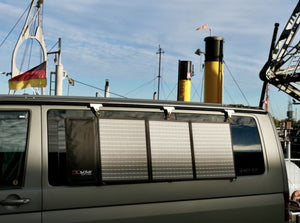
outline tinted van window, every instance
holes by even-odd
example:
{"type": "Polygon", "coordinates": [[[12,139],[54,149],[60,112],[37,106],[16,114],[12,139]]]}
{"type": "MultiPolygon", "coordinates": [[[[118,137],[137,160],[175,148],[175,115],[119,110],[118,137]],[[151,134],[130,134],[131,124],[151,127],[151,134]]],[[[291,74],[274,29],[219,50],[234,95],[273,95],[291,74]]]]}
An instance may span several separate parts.
{"type": "Polygon", "coordinates": [[[92,111],[86,110],[48,110],[49,176],[50,185],[78,185],[82,184],[97,185],[104,185],[112,183],[128,183],[187,180],[216,179],[235,178],[236,176],[262,174],[265,170],[263,154],[258,129],[254,118],[243,116],[232,117],[230,123],[225,121],[223,115],[199,114],[176,114],[176,120],[164,120],[164,116],[158,113],[153,116],[149,113],[135,112],[128,119],[127,113],[110,111],[101,112],[100,116],[96,117],[92,111]]]}
{"type": "Polygon", "coordinates": [[[236,116],[231,117],[231,127],[232,137],[234,152],[235,164],[236,172],[237,176],[246,175],[252,175],[261,174],[265,172],[264,160],[261,143],[257,126],[254,118],[250,117],[236,116]]]}
{"type": "Polygon", "coordinates": [[[4,188],[19,187],[23,185],[24,164],[26,151],[28,126],[29,113],[24,111],[16,112],[4,111],[6,112],[0,112],[0,188],[4,188]]]}
{"type": "Polygon", "coordinates": [[[49,166],[48,170],[49,178],[50,185],[84,184],[96,184],[98,171],[97,168],[97,148],[99,147],[98,142],[97,123],[97,119],[91,111],[87,110],[48,110],[48,158],[49,166]]]}

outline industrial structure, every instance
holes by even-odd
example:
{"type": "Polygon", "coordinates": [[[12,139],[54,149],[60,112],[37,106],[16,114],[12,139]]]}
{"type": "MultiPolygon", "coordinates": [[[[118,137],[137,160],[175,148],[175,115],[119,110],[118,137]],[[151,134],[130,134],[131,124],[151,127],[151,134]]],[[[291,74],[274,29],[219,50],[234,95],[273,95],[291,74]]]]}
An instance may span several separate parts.
{"type": "Polygon", "coordinates": [[[272,84],[280,90],[286,93],[295,99],[299,101],[300,99],[300,91],[299,87],[300,81],[300,39],[297,43],[293,41],[295,37],[299,27],[300,21],[300,0],[297,4],[288,21],[276,43],[276,39],[279,25],[277,22],[275,26],[272,40],[268,59],[259,74],[260,78],[264,82],[263,86],[260,100],[259,107],[263,107],[265,100],[265,94],[268,84],[272,84]]]}

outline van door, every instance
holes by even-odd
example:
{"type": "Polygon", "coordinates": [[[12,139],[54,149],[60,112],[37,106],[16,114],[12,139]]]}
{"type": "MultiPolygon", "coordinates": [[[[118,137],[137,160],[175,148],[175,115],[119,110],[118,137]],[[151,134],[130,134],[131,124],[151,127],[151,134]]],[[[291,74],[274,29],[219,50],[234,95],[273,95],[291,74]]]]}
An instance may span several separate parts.
{"type": "Polygon", "coordinates": [[[1,106],[0,109],[0,222],[41,222],[41,138],[40,107],[36,106],[1,106]]]}

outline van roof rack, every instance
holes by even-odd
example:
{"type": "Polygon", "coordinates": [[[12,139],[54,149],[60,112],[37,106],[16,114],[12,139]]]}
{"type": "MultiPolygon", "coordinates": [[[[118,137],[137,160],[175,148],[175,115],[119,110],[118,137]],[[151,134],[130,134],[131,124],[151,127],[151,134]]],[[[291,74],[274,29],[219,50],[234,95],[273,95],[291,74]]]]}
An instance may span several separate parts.
{"type": "Polygon", "coordinates": [[[196,102],[169,101],[159,100],[144,99],[112,98],[93,97],[77,96],[55,96],[33,95],[0,95],[0,104],[23,104],[30,105],[28,104],[43,105],[57,104],[64,105],[79,105],[86,106],[90,107],[91,104],[102,104],[105,108],[106,106],[115,107],[130,107],[132,106],[142,108],[154,108],[173,107],[177,110],[199,110],[200,108],[206,110],[217,110],[224,111],[224,109],[232,108],[236,111],[240,110],[246,112],[246,111],[250,112],[250,110],[253,112],[265,113],[267,112],[257,107],[253,107],[241,105],[237,105],[211,104],[196,102]]]}

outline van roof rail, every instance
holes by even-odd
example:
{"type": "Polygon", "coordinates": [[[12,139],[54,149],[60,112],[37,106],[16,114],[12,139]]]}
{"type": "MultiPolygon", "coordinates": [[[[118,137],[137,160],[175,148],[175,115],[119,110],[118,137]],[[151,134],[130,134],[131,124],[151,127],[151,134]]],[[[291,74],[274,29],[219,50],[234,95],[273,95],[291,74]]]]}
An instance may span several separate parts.
{"type": "Polygon", "coordinates": [[[225,111],[223,110],[231,108],[231,110],[249,112],[268,113],[265,111],[257,107],[253,107],[241,105],[234,105],[212,104],[196,102],[169,101],[160,100],[140,99],[109,98],[95,97],[73,96],[55,96],[33,95],[0,95],[0,104],[23,104],[30,105],[28,104],[43,105],[57,104],[60,105],[80,105],[90,107],[91,104],[102,104],[103,107],[133,107],[131,106],[142,108],[157,108],[161,109],[164,107],[173,107],[177,110],[199,110],[200,108],[204,110],[225,111]]]}

